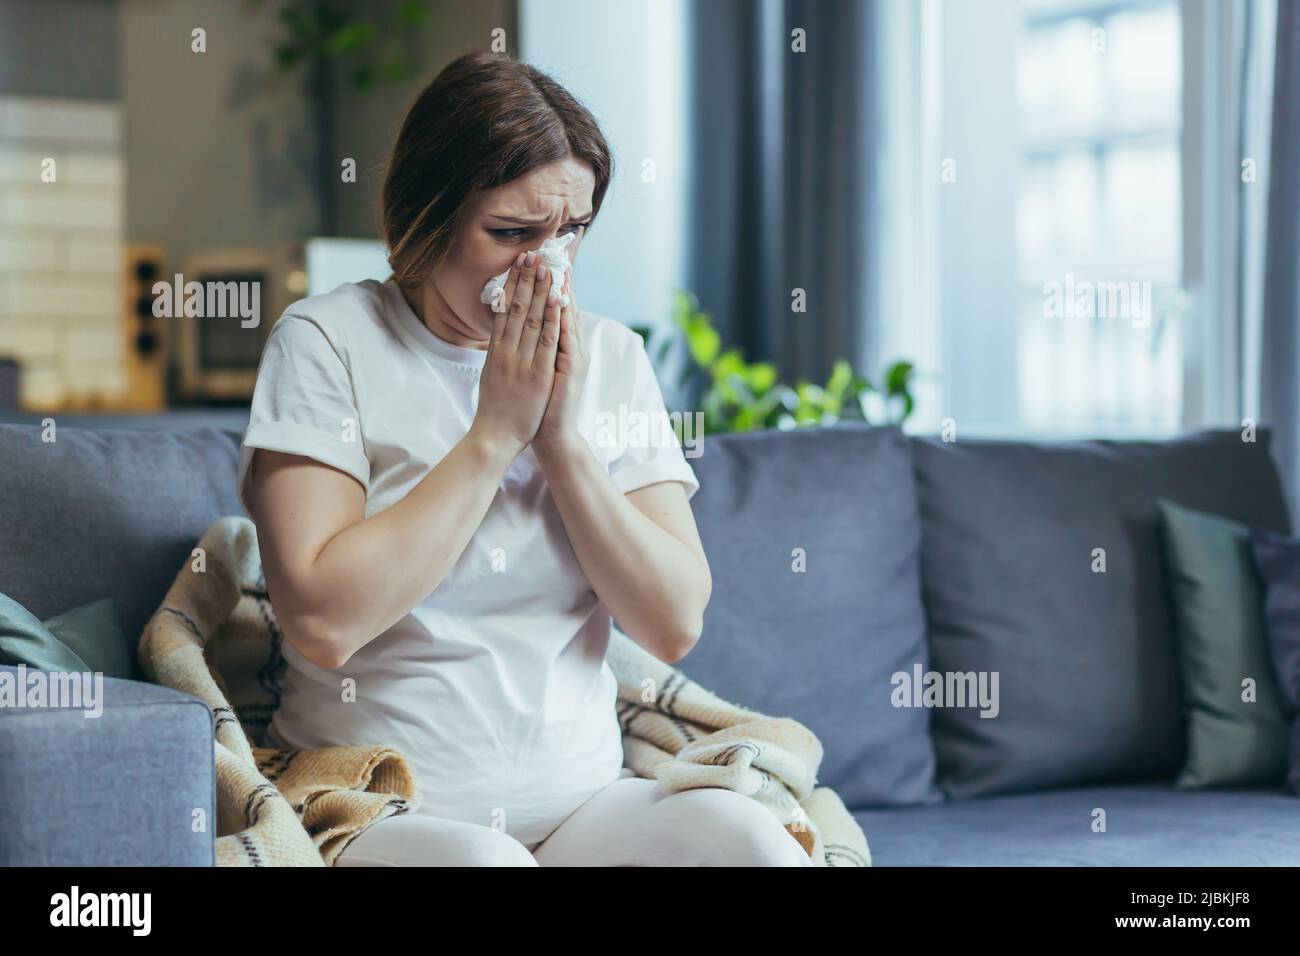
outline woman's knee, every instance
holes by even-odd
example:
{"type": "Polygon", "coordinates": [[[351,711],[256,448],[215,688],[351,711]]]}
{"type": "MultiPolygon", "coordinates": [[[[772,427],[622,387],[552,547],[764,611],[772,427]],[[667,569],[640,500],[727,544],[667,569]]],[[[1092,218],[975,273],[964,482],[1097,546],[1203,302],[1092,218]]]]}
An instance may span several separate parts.
{"type": "Polygon", "coordinates": [[[504,832],[488,827],[464,823],[465,830],[458,833],[455,840],[446,845],[444,852],[447,860],[438,864],[444,866],[471,866],[530,867],[539,866],[532,853],[520,842],[504,832]]]}
{"type": "Polygon", "coordinates": [[[336,859],[335,866],[537,866],[538,862],[523,844],[506,833],[485,826],[421,815],[397,815],[371,825],[353,840],[336,859]]]}
{"type": "Polygon", "coordinates": [[[660,801],[669,834],[660,834],[676,845],[664,850],[683,858],[688,865],[713,866],[812,866],[812,862],[805,850],[768,808],[745,794],[722,788],[704,788],[678,792],[660,801]]]}

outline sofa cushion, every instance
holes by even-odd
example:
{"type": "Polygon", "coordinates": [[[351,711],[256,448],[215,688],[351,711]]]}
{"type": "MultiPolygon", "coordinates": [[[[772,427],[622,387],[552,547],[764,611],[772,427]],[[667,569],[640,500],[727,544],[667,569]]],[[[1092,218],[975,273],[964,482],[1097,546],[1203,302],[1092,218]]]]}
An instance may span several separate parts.
{"type": "Polygon", "coordinates": [[[92,430],[58,426],[52,442],[42,441],[43,429],[36,425],[0,425],[0,461],[6,463],[0,514],[0,589],[41,619],[107,597],[116,598],[125,639],[132,656],[146,622],[160,604],[175,575],[206,528],[219,516],[245,513],[235,495],[234,480],[240,434],[234,430],[206,428],[185,431],[92,430]]]}
{"type": "Polygon", "coordinates": [[[1265,589],[1264,606],[1265,625],[1273,668],[1283,702],[1284,716],[1291,721],[1291,728],[1287,784],[1293,792],[1300,796],[1300,540],[1257,530],[1252,533],[1253,555],[1265,589]]]}
{"type": "Polygon", "coordinates": [[[1168,441],[1027,442],[919,439],[913,445],[923,528],[922,568],[933,668],[940,673],[997,674],[998,716],[988,720],[972,707],[937,707],[933,718],[940,784],[949,797],[962,798],[1043,787],[1110,781],[1172,778],[1185,759],[1175,642],[1161,558],[1156,500],[1161,497],[1255,527],[1283,531],[1289,527],[1281,487],[1269,453],[1270,435],[1262,429],[1249,443],[1236,431],[1205,431],[1168,441]]]}
{"type": "Polygon", "coordinates": [[[71,609],[45,621],[44,625],[58,641],[77,655],[91,671],[102,673],[106,677],[130,679],[134,672],[134,653],[122,630],[118,616],[116,598],[107,597],[83,606],[71,609]]]}
{"type": "Polygon", "coordinates": [[[0,593],[0,664],[10,665],[25,664],[29,667],[53,670],[99,672],[105,676],[129,679],[133,672],[132,655],[123,636],[117,617],[115,598],[105,598],[62,613],[42,622],[19,604],[0,593]]]}
{"type": "Polygon", "coordinates": [[[1220,866],[1300,865],[1300,802],[1280,787],[1261,790],[1176,790],[1167,783],[1054,790],[948,803],[937,806],[860,811],[853,814],[867,836],[875,866],[1220,866]],[[1094,829],[1094,821],[1104,821],[1105,830],[1094,829]]]}
{"type": "Polygon", "coordinates": [[[24,665],[35,668],[63,671],[82,671],[93,670],[77,652],[58,638],[47,625],[16,602],[0,593],[0,665],[24,665]]]}
{"type": "MultiPolygon", "coordinates": [[[[0,866],[214,866],[214,835],[218,830],[212,711],[202,699],[168,688],[141,682],[104,678],[85,688],[89,696],[51,706],[0,706],[0,866]],[[208,825],[196,829],[196,812],[208,825]]],[[[31,694],[39,680],[30,670],[0,666],[0,684],[16,703],[21,685],[31,694]]]]}
{"type": "Polygon", "coordinates": [[[1177,642],[1182,702],[1187,723],[1187,760],[1174,785],[1187,788],[1280,785],[1287,773],[1290,730],[1271,658],[1263,611],[1263,591],[1252,554],[1248,527],[1213,515],[1189,510],[1163,500],[1159,503],[1161,532],[1177,642]],[[1242,683],[1250,680],[1252,693],[1246,694],[1242,683]]]}
{"type": "Polygon", "coordinates": [[[849,807],[906,804],[938,800],[927,710],[891,705],[891,675],[927,666],[918,564],[919,525],[908,443],[898,430],[845,425],[832,428],[767,431],[707,437],[693,465],[702,486],[691,501],[715,581],[701,640],[678,665],[685,674],[726,699],[769,714],[797,719],[819,736],[825,751],[819,782],[835,789],[849,807]],[[807,570],[795,571],[801,553],[807,570]]]}

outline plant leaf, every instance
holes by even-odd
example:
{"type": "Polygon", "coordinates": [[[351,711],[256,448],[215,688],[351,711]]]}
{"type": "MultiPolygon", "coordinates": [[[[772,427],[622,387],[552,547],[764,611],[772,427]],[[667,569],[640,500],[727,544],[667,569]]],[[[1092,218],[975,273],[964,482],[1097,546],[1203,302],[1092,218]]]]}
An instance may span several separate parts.
{"type": "Polygon", "coordinates": [[[703,367],[707,367],[713,364],[721,346],[721,338],[708,321],[697,316],[690,321],[685,330],[690,351],[694,360],[703,367]]]}
{"type": "Polygon", "coordinates": [[[428,6],[421,0],[403,0],[397,7],[398,20],[404,24],[415,26],[427,22],[430,12],[428,6]]]}
{"type": "Polygon", "coordinates": [[[889,368],[886,377],[886,393],[892,395],[898,395],[907,392],[910,379],[915,369],[911,362],[899,361],[889,368]]]}
{"type": "Polygon", "coordinates": [[[288,70],[301,60],[303,54],[300,48],[290,45],[283,45],[275,48],[274,55],[277,67],[282,70],[288,70]]]}
{"type": "Polygon", "coordinates": [[[339,56],[354,52],[373,41],[376,30],[374,24],[357,22],[341,26],[325,38],[322,48],[326,55],[339,56]]]}
{"type": "Polygon", "coordinates": [[[372,64],[364,63],[357,66],[352,73],[352,81],[355,88],[360,91],[364,91],[368,89],[373,85],[374,79],[374,69],[372,64]]]}
{"type": "Polygon", "coordinates": [[[846,359],[838,359],[834,365],[826,387],[826,391],[841,400],[844,393],[852,384],[854,380],[854,374],[851,366],[846,359]]]}
{"type": "Polygon", "coordinates": [[[399,83],[406,79],[410,74],[410,70],[406,61],[399,56],[391,56],[382,63],[379,72],[379,78],[382,82],[390,84],[399,83]]]}
{"type": "Polygon", "coordinates": [[[757,394],[763,394],[769,392],[776,383],[777,373],[775,366],[769,363],[756,363],[748,367],[747,380],[750,388],[757,394]]]}

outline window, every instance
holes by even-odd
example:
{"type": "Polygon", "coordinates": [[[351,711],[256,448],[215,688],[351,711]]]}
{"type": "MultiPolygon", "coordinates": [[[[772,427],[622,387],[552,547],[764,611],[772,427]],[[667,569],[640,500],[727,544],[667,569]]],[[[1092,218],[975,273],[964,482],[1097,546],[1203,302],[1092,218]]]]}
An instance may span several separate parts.
{"type": "Polygon", "coordinates": [[[1180,161],[1182,64],[1179,7],[1173,0],[1110,2],[1087,0],[1023,0],[1017,66],[1020,168],[1016,201],[1016,252],[1019,286],[1017,337],[1017,419],[1024,428],[1108,433],[1174,431],[1182,422],[1184,332],[1179,309],[1182,241],[1180,161]]]}
{"type": "Polygon", "coordinates": [[[916,4],[885,5],[884,114],[881,175],[887,177],[881,231],[890,238],[876,312],[887,317],[877,334],[879,352],[916,359],[918,407],[909,429],[929,432],[954,421],[957,434],[1054,438],[1161,435],[1238,418],[1231,213],[1238,162],[1232,7],[1167,0],[920,0],[916,4]]]}

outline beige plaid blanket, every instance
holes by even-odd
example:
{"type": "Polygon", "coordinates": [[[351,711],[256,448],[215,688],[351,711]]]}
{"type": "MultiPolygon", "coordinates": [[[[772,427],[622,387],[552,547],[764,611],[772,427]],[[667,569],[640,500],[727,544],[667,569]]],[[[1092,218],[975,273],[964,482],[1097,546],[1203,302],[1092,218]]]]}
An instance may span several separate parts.
{"type": "MultiPolygon", "coordinates": [[[[367,826],[382,818],[419,807],[419,794],[404,755],[382,744],[287,750],[262,746],[267,725],[279,702],[284,668],[281,641],[262,575],[255,525],[245,517],[220,518],[207,530],[144,631],[138,649],[139,662],[149,680],[197,696],[210,704],[214,715],[218,813],[216,846],[217,866],[331,866],[344,847],[367,826]]],[[[819,866],[870,866],[870,852],[862,831],[832,789],[814,786],[823,751],[817,737],[795,720],[765,716],[718,698],[614,629],[606,658],[619,681],[618,715],[623,732],[624,764],[638,776],[657,779],[671,791],[702,787],[725,787],[750,795],[772,811],[819,866]]]]}

